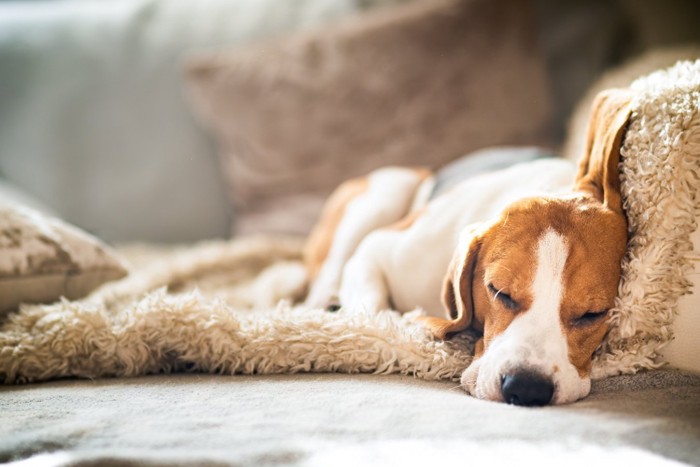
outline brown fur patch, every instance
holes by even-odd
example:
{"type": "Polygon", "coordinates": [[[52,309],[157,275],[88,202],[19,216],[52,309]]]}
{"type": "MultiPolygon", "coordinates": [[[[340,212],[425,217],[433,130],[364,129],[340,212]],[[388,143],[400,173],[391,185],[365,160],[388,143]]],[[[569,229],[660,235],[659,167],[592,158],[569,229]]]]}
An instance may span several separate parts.
{"type": "Polygon", "coordinates": [[[586,148],[583,156],[579,162],[579,169],[575,189],[592,195],[608,208],[619,213],[623,212],[618,166],[620,159],[620,149],[623,142],[624,134],[631,111],[631,102],[634,95],[632,91],[624,89],[609,89],[598,94],[593,103],[587,131],[586,148]]]}
{"type": "Polygon", "coordinates": [[[478,359],[479,358],[483,355],[484,351],[484,340],[485,339],[482,338],[478,339],[475,345],[474,352],[474,359],[478,359]]]}
{"type": "Polygon", "coordinates": [[[425,167],[411,167],[413,168],[409,168],[409,170],[413,170],[419,178],[420,180],[424,180],[433,175],[433,172],[429,169],[425,167]]]}

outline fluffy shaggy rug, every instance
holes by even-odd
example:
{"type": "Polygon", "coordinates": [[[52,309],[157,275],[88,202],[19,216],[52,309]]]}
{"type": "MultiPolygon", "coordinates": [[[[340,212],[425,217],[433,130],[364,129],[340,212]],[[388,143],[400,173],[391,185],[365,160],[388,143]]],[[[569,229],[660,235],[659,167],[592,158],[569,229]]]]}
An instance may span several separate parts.
{"type": "MultiPolygon", "coordinates": [[[[199,371],[225,373],[359,372],[412,374],[425,379],[457,378],[470,361],[471,337],[467,332],[447,342],[435,341],[411,320],[414,313],[402,316],[390,311],[374,315],[348,315],[281,305],[271,306],[280,298],[295,298],[304,294],[305,276],[299,261],[300,242],[281,238],[240,240],[229,243],[203,245],[165,255],[165,259],[136,267],[129,277],[101,288],[84,300],[44,306],[24,306],[0,327],[0,377],[7,383],[37,381],[63,377],[131,376],[174,371],[199,371]]],[[[688,237],[695,229],[699,210],[696,203],[700,174],[700,61],[685,62],[635,81],[631,87],[637,92],[631,123],[623,146],[623,189],[631,236],[617,306],[612,314],[614,326],[594,360],[594,378],[659,366],[656,351],[671,338],[670,328],[678,298],[690,289],[686,276],[692,245],[688,237]]]]}
{"type": "Polygon", "coordinates": [[[210,243],[173,253],[140,268],[127,279],[106,286],[85,300],[73,302],[65,301],[49,306],[25,307],[5,324],[0,335],[0,373],[6,382],[24,382],[71,376],[94,378],[104,376],[127,376],[176,371],[257,374],[306,372],[393,373],[412,374],[425,379],[455,378],[469,364],[469,335],[447,342],[434,341],[408,316],[389,311],[372,315],[348,315],[290,306],[285,301],[274,307],[260,306],[278,296],[292,297],[304,291],[305,277],[299,258],[301,243],[290,239],[249,238],[228,243],[210,243]]]}

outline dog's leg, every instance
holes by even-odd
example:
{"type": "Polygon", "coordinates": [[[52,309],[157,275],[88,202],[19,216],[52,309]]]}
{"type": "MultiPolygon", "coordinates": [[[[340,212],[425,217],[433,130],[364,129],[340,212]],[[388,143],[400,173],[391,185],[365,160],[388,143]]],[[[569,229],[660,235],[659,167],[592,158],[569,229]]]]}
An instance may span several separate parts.
{"type": "Polygon", "coordinates": [[[362,242],[355,253],[350,259],[344,269],[339,294],[340,302],[344,310],[352,313],[365,312],[376,312],[391,307],[388,287],[385,274],[386,265],[393,247],[398,241],[399,232],[388,230],[377,230],[368,235],[362,242]]]}
{"type": "Polygon", "coordinates": [[[337,303],[340,284],[345,265],[362,241],[370,232],[398,221],[408,214],[414,206],[415,199],[421,185],[430,174],[427,170],[399,168],[384,168],[371,173],[366,179],[359,179],[344,183],[331,197],[320,222],[314,230],[307,245],[307,265],[310,258],[319,265],[314,278],[313,264],[310,265],[312,281],[306,304],[310,306],[323,307],[337,303]],[[341,217],[332,223],[333,216],[341,217]]]}

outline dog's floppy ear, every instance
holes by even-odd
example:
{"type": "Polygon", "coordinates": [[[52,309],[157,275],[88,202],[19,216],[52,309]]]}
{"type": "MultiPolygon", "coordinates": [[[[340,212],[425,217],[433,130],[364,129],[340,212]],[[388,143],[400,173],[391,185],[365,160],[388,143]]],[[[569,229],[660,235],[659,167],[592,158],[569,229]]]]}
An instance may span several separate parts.
{"type": "Polygon", "coordinates": [[[463,330],[470,326],[473,314],[472,283],[479,253],[485,236],[490,225],[479,223],[466,227],[460,234],[460,238],[443,283],[443,304],[447,312],[448,318],[426,317],[421,320],[436,338],[443,339],[449,334],[463,330]]]}
{"type": "Polygon", "coordinates": [[[620,151],[631,110],[632,91],[625,89],[610,89],[597,94],[592,107],[588,126],[585,152],[579,164],[578,173],[575,186],[575,190],[589,193],[610,209],[618,213],[623,214],[618,167],[620,160],[620,151]]]}

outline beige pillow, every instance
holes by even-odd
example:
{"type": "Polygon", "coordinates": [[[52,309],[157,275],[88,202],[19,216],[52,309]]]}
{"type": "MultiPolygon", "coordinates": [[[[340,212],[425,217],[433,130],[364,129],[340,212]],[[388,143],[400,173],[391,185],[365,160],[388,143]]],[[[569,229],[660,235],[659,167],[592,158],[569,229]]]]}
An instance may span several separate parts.
{"type": "Polygon", "coordinates": [[[491,145],[547,143],[550,104],[544,66],[536,45],[536,26],[531,2],[516,0],[435,0],[415,2],[361,16],[336,26],[192,59],[188,73],[192,102],[204,122],[218,138],[230,194],[237,210],[237,233],[274,232],[307,233],[331,190],[344,180],[382,166],[395,164],[438,167],[468,152],[491,145]]]}
{"type": "Polygon", "coordinates": [[[49,303],[63,297],[74,299],[82,297],[102,283],[123,277],[127,274],[125,266],[115,253],[100,241],[77,228],[28,208],[0,200],[0,316],[19,307],[19,303],[49,303]]]}

